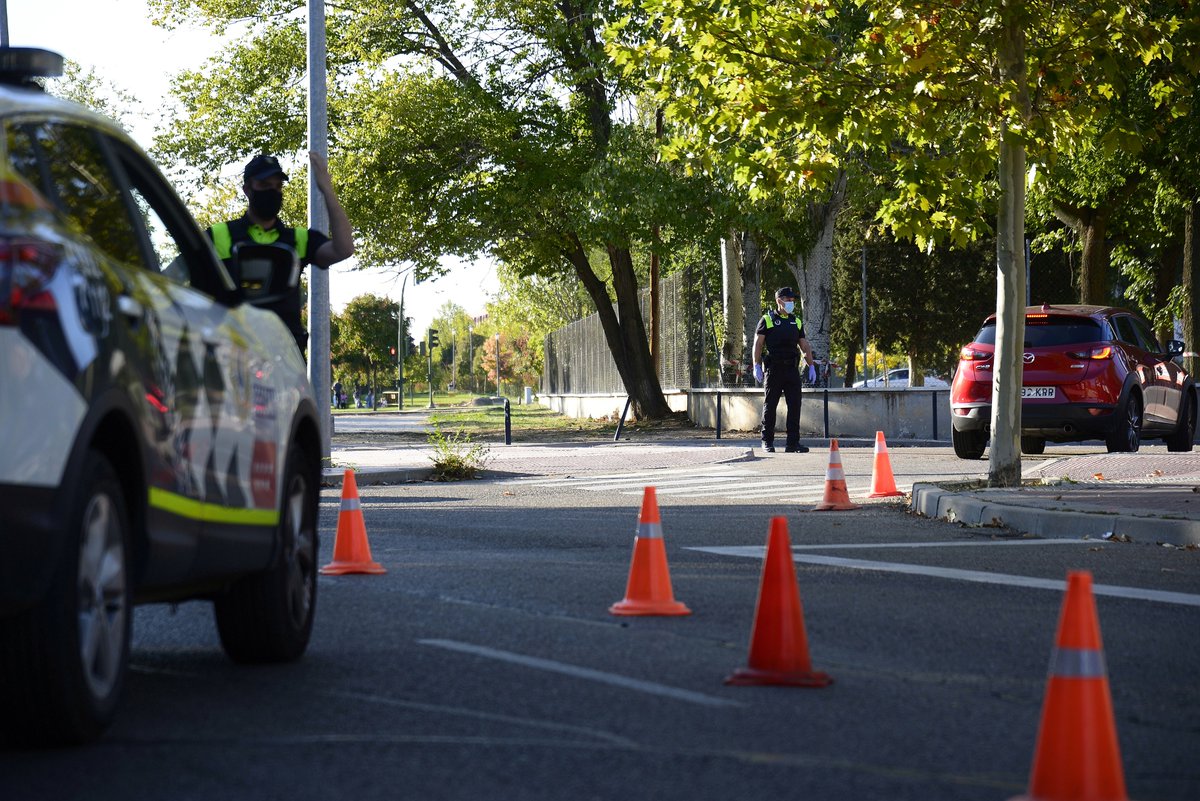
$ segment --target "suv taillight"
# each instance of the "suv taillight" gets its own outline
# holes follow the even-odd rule
[[[24,308],[54,309],[55,305],[53,299],[45,289],[55,273],[63,257],[62,247],[56,244],[27,238],[0,238],[0,325],[11,325],[15,323],[17,313]]]
[[[1110,358],[1114,352],[1112,346],[1102,346],[1080,351],[1068,352],[1067,355],[1074,358],[1093,360],[1102,360]]]
[[[960,360],[967,361],[982,361],[991,359],[993,354],[990,352],[979,350],[969,345],[963,347],[960,351]]]

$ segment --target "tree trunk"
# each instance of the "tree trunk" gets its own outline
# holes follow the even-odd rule
[[[1167,306],[1172,288],[1180,282],[1181,273],[1180,269],[1183,261],[1183,243],[1173,239],[1171,243],[1162,253],[1155,278],[1154,303],[1156,310],[1161,310]],[[1164,344],[1175,337],[1172,323],[1168,318],[1155,333],[1160,342]]]
[[[1019,486],[1021,478],[1020,447],[1022,366],[1025,295],[1024,246],[1025,193],[1025,150],[1022,135],[1005,123],[1002,128],[999,170],[1000,197],[997,224],[997,324],[992,395],[991,440],[989,456],[989,487]],[[1013,98],[1018,124],[1028,119],[1030,106],[1027,85],[1024,32],[1015,18],[1020,14],[1012,8],[1020,0],[1009,0],[1002,5],[1003,26],[998,48],[1001,76],[1017,87],[1017,96]]]
[[[743,271],[741,247],[737,233],[732,231],[721,241],[722,265],[723,312],[725,329],[721,351],[722,385],[737,385],[746,371],[746,364],[742,339],[745,313],[742,275]]]
[[[743,360],[747,365],[752,362],[753,349],[758,323],[762,315],[762,269],[763,253],[754,234],[750,232],[744,232],[739,235],[741,251],[743,315],[743,329],[742,338]],[[753,376],[751,372],[744,383],[753,386]]]
[[[1200,330],[1200,300],[1197,296],[1197,290],[1200,283],[1196,281],[1197,261],[1197,226],[1200,221],[1200,202],[1191,202],[1185,211],[1182,275],[1182,284],[1184,288],[1183,335],[1187,353],[1196,354],[1198,345],[1196,337]],[[1193,377],[1198,375],[1197,371],[1200,367],[1200,357],[1191,355],[1184,358],[1184,366]]]
[[[808,213],[815,238],[811,247],[807,252],[797,254],[794,260],[789,260],[788,265],[797,282],[797,289],[802,301],[801,318],[806,337],[816,358],[829,358],[832,297],[833,241],[836,218],[845,198],[848,175],[843,171],[839,175],[827,202],[809,204]]]
[[[924,387],[924,371],[918,354],[909,353],[907,356],[907,361],[909,373],[909,387]]]
[[[634,414],[637,419],[663,419],[671,414],[653,365],[637,295],[637,283],[628,249],[607,245],[617,300],[615,306],[608,296],[606,284],[592,270],[585,251],[578,238],[573,237],[574,248],[563,253],[592,299],[604,330],[606,342],[624,386],[632,402]]]
[[[1106,306],[1111,295],[1108,277],[1108,258],[1109,254],[1107,240],[1108,214],[1093,213],[1075,229],[1082,243],[1082,253],[1080,269],[1080,303]]]

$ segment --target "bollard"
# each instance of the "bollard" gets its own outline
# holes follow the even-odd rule
[[[938,413],[937,396],[938,392],[936,389],[931,393],[932,403],[932,439],[936,441],[938,438]]]
[[[509,399],[505,398],[504,403],[504,418],[505,440],[505,445],[511,445],[512,441],[511,434],[511,409]]]
[[[829,395],[828,388],[823,389],[823,436],[826,440],[830,438],[829,431]]]
[[[619,441],[622,431],[625,419],[628,413],[631,404],[632,398],[628,397],[618,423],[614,437],[614,442]]]
[[[716,439],[721,439],[722,418],[721,405],[721,394],[719,390],[716,394]]]

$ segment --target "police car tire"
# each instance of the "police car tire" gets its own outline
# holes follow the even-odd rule
[[[70,514],[69,536],[46,600],[24,613],[0,620],[0,740],[25,746],[57,746],[87,743],[99,737],[115,717],[128,665],[133,610],[129,572],[129,530],[124,495],[113,466],[103,455],[90,450],[84,460],[75,507]],[[91,622],[89,638],[80,623]],[[90,644],[86,654],[81,643],[86,636]],[[97,592],[93,580],[101,585]]]
[[[233,661],[246,664],[291,662],[302,656],[309,642],[315,611],[317,584],[319,479],[311,459],[297,446],[293,446],[288,458],[278,533],[280,543],[274,564],[265,571],[241,579],[214,601],[215,618],[223,649]]]

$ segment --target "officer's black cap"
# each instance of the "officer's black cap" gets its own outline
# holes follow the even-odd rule
[[[262,180],[277,175],[286,181],[288,177],[281,167],[277,158],[269,155],[256,155],[246,166],[244,172],[244,180],[248,182],[255,180]]]
[[[777,299],[786,298],[794,298],[795,294],[792,288],[786,286],[778,289],[775,294]]]

